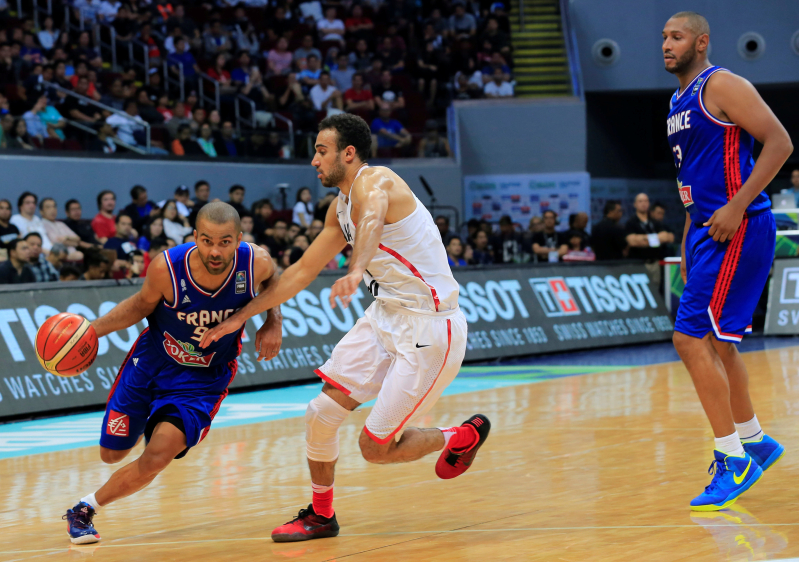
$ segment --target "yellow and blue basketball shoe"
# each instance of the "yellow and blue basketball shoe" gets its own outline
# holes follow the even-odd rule
[[[743,443],[743,447],[746,453],[752,457],[758,464],[764,472],[778,461],[784,454],[785,448],[774,439],[763,433],[758,441],[748,442]]]
[[[690,505],[692,511],[717,511],[725,508],[734,503],[738,497],[754,485],[763,476],[763,471],[754,459],[747,452],[742,456],[727,455],[718,450],[714,450],[715,458],[708,470],[708,474],[714,475],[711,483],[706,487],[704,492],[692,500]]]

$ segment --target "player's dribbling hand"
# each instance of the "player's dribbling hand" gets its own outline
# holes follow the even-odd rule
[[[205,332],[202,337],[199,344],[200,348],[205,348],[214,342],[217,341],[226,335],[230,334],[240,329],[242,325],[234,315],[221,323]]]
[[[744,214],[737,206],[730,202],[714,212],[710,219],[702,226],[709,226],[708,234],[717,242],[725,242],[731,240],[739,227]]]
[[[337,280],[331,289],[329,300],[331,308],[336,308],[335,300],[337,296],[340,300],[343,308],[347,308],[352,300],[352,296],[357,290],[359,284],[363,277],[355,272],[350,272],[345,276]]]
[[[282,342],[282,323],[278,321],[271,321],[268,319],[256,333],[255,340],[255,348],[258,353],[257,361],[265,360],[268,361],[277,356],[279,352]]]

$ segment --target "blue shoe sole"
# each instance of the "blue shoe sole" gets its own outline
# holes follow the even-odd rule
[[[753,475],[742,488],[740,488],[728,496],[724,501],[719,504],[710,504],[694,506],[690,506],[691,511],[718,511],[726,508],[733,504],[744,493],[753,487],[763,476],[763,471],[760,467],[760,474],[757,476]]]
[[[780,445],[779,448],[775,449],[770,456],[769,456],[761,467],[764,472],[775,464],[781,459],[785,452],[784,446]]]

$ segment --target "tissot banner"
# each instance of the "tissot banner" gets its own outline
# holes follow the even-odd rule
[[[642,265],[529,265],[528,266],[457,270],[455,274],[461,286],[459,303],[470,325],[466,361],[669,339],[673,327],[661,299]],[[97,361],[87,371],[77,377],[63,378],[46,373],[37,361],[33,344],[38,327],[49,317],[65,310],[93,320],[139,289],[134,285],[83,285],[77,283],[51,288],[0,293],[0,417],[104,404],[121,362],[145,325],[141,323],[100,339]],[[362,285],[348,309],[331,309],[327,298],[337,275],[323,275],[281,307],[284,318],[283,345],[278,357],[268,362],[255,362],[254,336],[264,319],[256,316],[247,322],[237,376],[232,388],[238,388],[312,378],[312,371],[327,359],[336,343],[353,325],[373,299]]]
[[[764,331],[765,335],[794,335],[799,334],[799,259],[778,259],[774,261],[769,291],[768,302]]]

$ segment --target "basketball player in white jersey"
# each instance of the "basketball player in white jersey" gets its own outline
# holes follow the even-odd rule
[[[339,452],[338,429],[353,409],[372,399],[377,399],[358,440],[362,454],[368,462],[384,464],[411,461],[443,449],[435,468],[438,476],[445,479],[460,475],[470,467],[477,451],[489,435],[490,423],[484,415],[476,414],[459,427],[420,429],[407,425],[429,411],[458,372],[466,351],[467,323],[458,305],[458,284],[452,275],[440,235],[429,212],[397,174],[384,167],[370,167],[366,162],[371,146],[371,131],[364,120],[352,114],[340,114],[321,121],[313,162],[323,186],[341,189],[337,201],[328,208],[324,229],[297,263],[288,268],[276,283],[219,326],[207,331],[200,347],[240,328],[248,318],[285,302],[305,288],[348,243],[354,246],[347,275],[336,281],[329,296],[333,307],[337,296],[346,308],[362,279],[376,300],[335,348],[329,360],[315,372],[325,381],[322,391],[309,405],[306,412],[306,446],[314,501],[294,519],[272,531],[272,539],[280,543],[336,536],[340,532],[333,508],[334,471]]]

